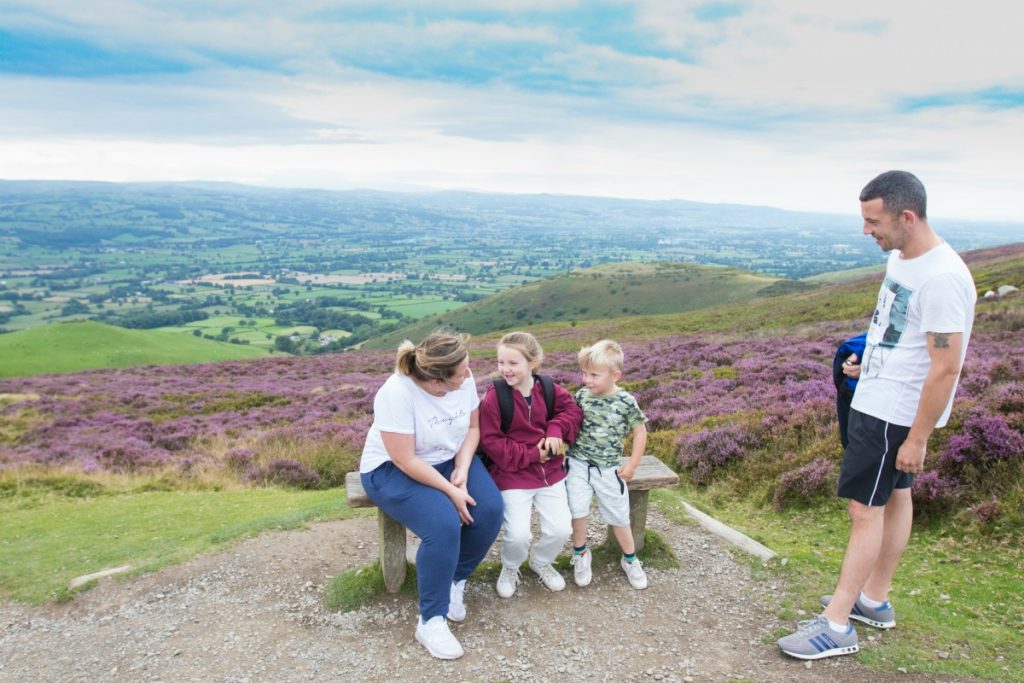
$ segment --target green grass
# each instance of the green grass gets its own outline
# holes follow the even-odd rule
[[[103,487],[71,478],[64,482],[48,481],[37,486],[30,482],[0,487],[0,557],[0,596],[35,604],[68,597],[67,584],[73,578],[129,563],[133,573],[153,570],[168,564],[182,562],[243,537],[253,536],[267,530],[297,528],[312,520],[346,518],[353,515],[341,490],[307,491],[260,489],[229,491],[166,491],[111,493]]]
[[[910,544],[895,578],[891,599],[897,611],[898,627],[872,642],[867,638],[881,633],[869,627],[857,627],[864,645],[859,660],[875,668],[954,676],[968,676],[1006,681],[1024,681],[1024,614],[1020,606],[1021,577],[1024,573],[1024,553],[1019,544],[986,539],[947,523],[930,525],[915,524]],[[653,492],[658,505],[679,523],[688,520],[680,501],[685,500],[774,550],[787,560],[785,565],[773,562],[768,568],[785,578],[790,592],[786,599],[768,596],[766,606],[792,622],[819,613],[818,598],[834,589],[849,530],[844,501],[833,499],[810,508],[771,513],[721,488],[698,489],[686,484],[678,490]],[[759,571],[765,571],[760,562],[747,556],[747,561]]]
[[[152,364],[181,364],[261,357],[266,355],[266,351],[248,346],[211,341],[176,332],[157,330],[130,330],[88,321],[88,322],[51,324],[0,336],[0,377],[28,376],[37,374],[73,372],[86,369],[123,367]]]
[[[346,612],[355,610],[372,603],[385,593],[383,573],[379,562],[375,561],[369,564],[348,570],[333,578],[325,590],[325,605],[329,610]],[[398,593],[414,600],[417,595],[417,581],[415,567],[412,563],[407,563],[405,579]]]

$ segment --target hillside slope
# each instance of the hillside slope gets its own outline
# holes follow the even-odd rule
[[[865,330],[875,302],[882,273],[877,273],[863,278],[774,297],[762,305],[756,300],[727,303],[675,314],[610,317],[605,320],[595,320],[575,329],[568,329],[564,322],[531,326],[530,331],[543,341],[545,349],[574,349],[584,342],[606,337],[627,340],[642,340],[673,334],[694,334],[739,335],[761,337],[793,332],[802,326],[824,323],[849,323],[850,332]],[[974,277],[978,295],[1008,283],[1024,290],[1024,243],[969,252],[963,255]]]
[[[147,331],[126,329],[89,321],[52,324],[0,336],[0,377],[13,377],[52,373],[62,373],[95,368],[117,368],[140,365],[187,364],[260,357],[266,355],[265,351],[254,347],[205,340],[189,335],[156,330]]]
[[[389,348],[405,338],[418,339],[443,324],[476,335],[508,328],[552,322],[571,324],[580,321],[635,315],[655,315],[696,310],[726,303],[745,302],[757,297],[783,293],[811,285],[757,274],[745,270],[680,263],[614,263],[575,271],[522,286],[443,314],[431,316],[366,344],[367,348]]]

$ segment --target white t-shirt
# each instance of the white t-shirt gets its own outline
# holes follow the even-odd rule
[[[917,411],[924,382],[930,367],[926,333],[962,333],[961,366],[965,357],[972,328],[977,295],[972,276],[961,258],[947,243],[943,242],[917,258],[904,260],[895,249],[889,256],[886,273],[868,332],[859,380],[851,406],[858,411],[898,425],[911,426]],[[943,427],[947,422],[952,404],[952,395],[935,427]]]
[[[381,387],[374,398],[374,420],[367,435],[360,463],[360,473],[369,472],[391,459],[383,445],[380,431],[415,435],[415,455],[429,464],[435,465],[452,459],[467,436],[470,424],[470,414],[480,405],[475,382],[471,374],[458,389],[439,397],[426,392],[408,376],[395,373]]]

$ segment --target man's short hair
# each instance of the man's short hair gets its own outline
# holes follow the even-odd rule
[[[582,348],[578,355],[578,361],[582,369],[598,367],[606,368],[612,371],[622,371],[624,359],[623,352],[619,344],[614,341],[606,339],[597,342],[591,346]]]
[[[892,170],[879,175],[868,183],[861,192],[859,198],[862,203],[878,198],[882,198],[885,209],[895,216],[906,210],[912,210],[919,218],[926,219],[926,193],[923,183],[914,175],[906,171]]]

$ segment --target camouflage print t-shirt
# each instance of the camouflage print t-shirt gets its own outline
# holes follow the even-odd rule
[[[568,455],[581,460],[589,460],[603,467],[615,467],[621,462],[624,439],[637,425],[647,420],[633,396],[628,392],[621,388],[611,395],[598,397],[585,387],[576,392],[575,400],[581,408],[584,416],[581,428],[576,440],[569,448]]]

